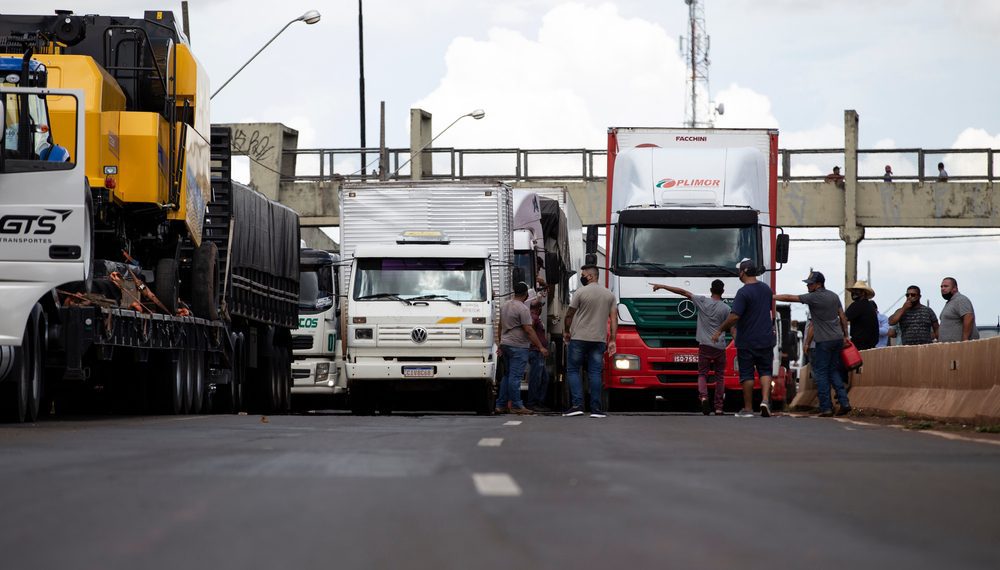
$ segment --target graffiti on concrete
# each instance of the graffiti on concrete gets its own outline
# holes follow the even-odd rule
[[[231,142],[232,151],[236,154],[248,156],[255,160],[263,160],[268,158],[274,150],[275,146],[271,141],[269,135],[262,135],[259,130],[247,131],[236,126],[233,130]]]

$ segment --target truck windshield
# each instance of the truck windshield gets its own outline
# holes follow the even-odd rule
[[[760,262],[758,231],[755,226],[737,227],[652,227],[620,226],[616,249],[616,272],[620,275],[710,276],[738,275],[735,266],[744,257]]]
[[[305,266],[301,266],[299,285],[299,301],[298,306],[300,311],[307,312],[311,311],[316,312],[323,311],[333,305],[334,290],[333,285],[333,274],[332,267],[328,265],[322,266]]]
[[[374,296],[389,294],[405,299],[420,297],[427,299],[439,298],[456,301],[485,301],[487,289],[485,259],[436,258],[382,258],[378,259],[356,259],[353,295],[354,300],[365,298],[370,300],[393,300],[388,297],[373,299]]]

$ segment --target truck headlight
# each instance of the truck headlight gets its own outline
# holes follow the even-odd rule
[[[465,340],[483,340],[484,336],[484,329],[480,328],[466,328],[464,331],[464,336]]]
[[[315,381],[318,382],[324,381],[328,378],[329,374],[329,363],[318,363],[316,366],[316,376]]]
[[[640,367],[640,359],[638,356],[626,354],[617,354],[613,357],[615,370],[638,370]]]
[[[373,340],[373,328],[359,328],[355,330],[355,338],[358,340]]]

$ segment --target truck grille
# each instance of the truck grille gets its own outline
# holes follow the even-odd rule
[[[620,300],[627,308],[635,321],[638,334],[645,344],[651,348],[684,347],[697,347],[698,343],[695,337],[697,321],[697,309],[688,299],[665,298],[637,298]],[[681,307],[682,302],[685,306]]]
[[[386,342],[407,344],[417,346],[428,346],[457,345],[461,343],[461,328],[453,326],[449,327],[439,326],[426,326],[416,325],[390,326],[378,326],[378,342]],[[413,330],[420,328],[426,330],[426,340],[417,344],[412,338]]]
[[[304,350],[313,348],[313,337],[309,335],[292,335],[292,346],[293,350]]]

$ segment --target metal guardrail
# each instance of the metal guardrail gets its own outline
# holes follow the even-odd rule
[[[424,149],[422,154],[431,156],[432,173],[422,176],[426,180],[499,179],[515,181],[577,180],[602,180],[606,178],[606,149],[521,149],[517,148],[467,149],[440,147]],[[358,181],[380,179],[373,169],[378,167],[380,148],[334,148],[286,150],[284,154],[296,156],[296,173],[294,177],[285,176],[281,180],[316,181],[339,179]],[[953,155],[982,155],[982,172],[977,174],[949,174],[949,181],[995,181],[999,172],[995,162],[1000,153],[1000,149],[936,149],[903,148],[899,149],[859,149],[858,164],[863,164],[865,158],[878,155],[888,155],[897,161],[897,165],[915,166],[915,172],[899,172],[894,165],[893,182],[937,180],[936,164]],[[791,175],[795,163],[803,162],[801,157],[828,156],[833,163],[844,164],[844,149],[828,148],[824,149],[780,149],[779,176],[782,181],[822,181],[827,174]],[[410,148],[387,148],[388,173],[395,173],[410,155]],[[877,174],[860,173],[857,180],[881,181],[884,175],[880,170]],[[410,178],[407,170],[386,178],[393,179]],[[297,160],[304,157],[316,157],[308,161]],[[337,172],[337,168],[354,172]],[[964,163],[962,173],[968,170]]]

